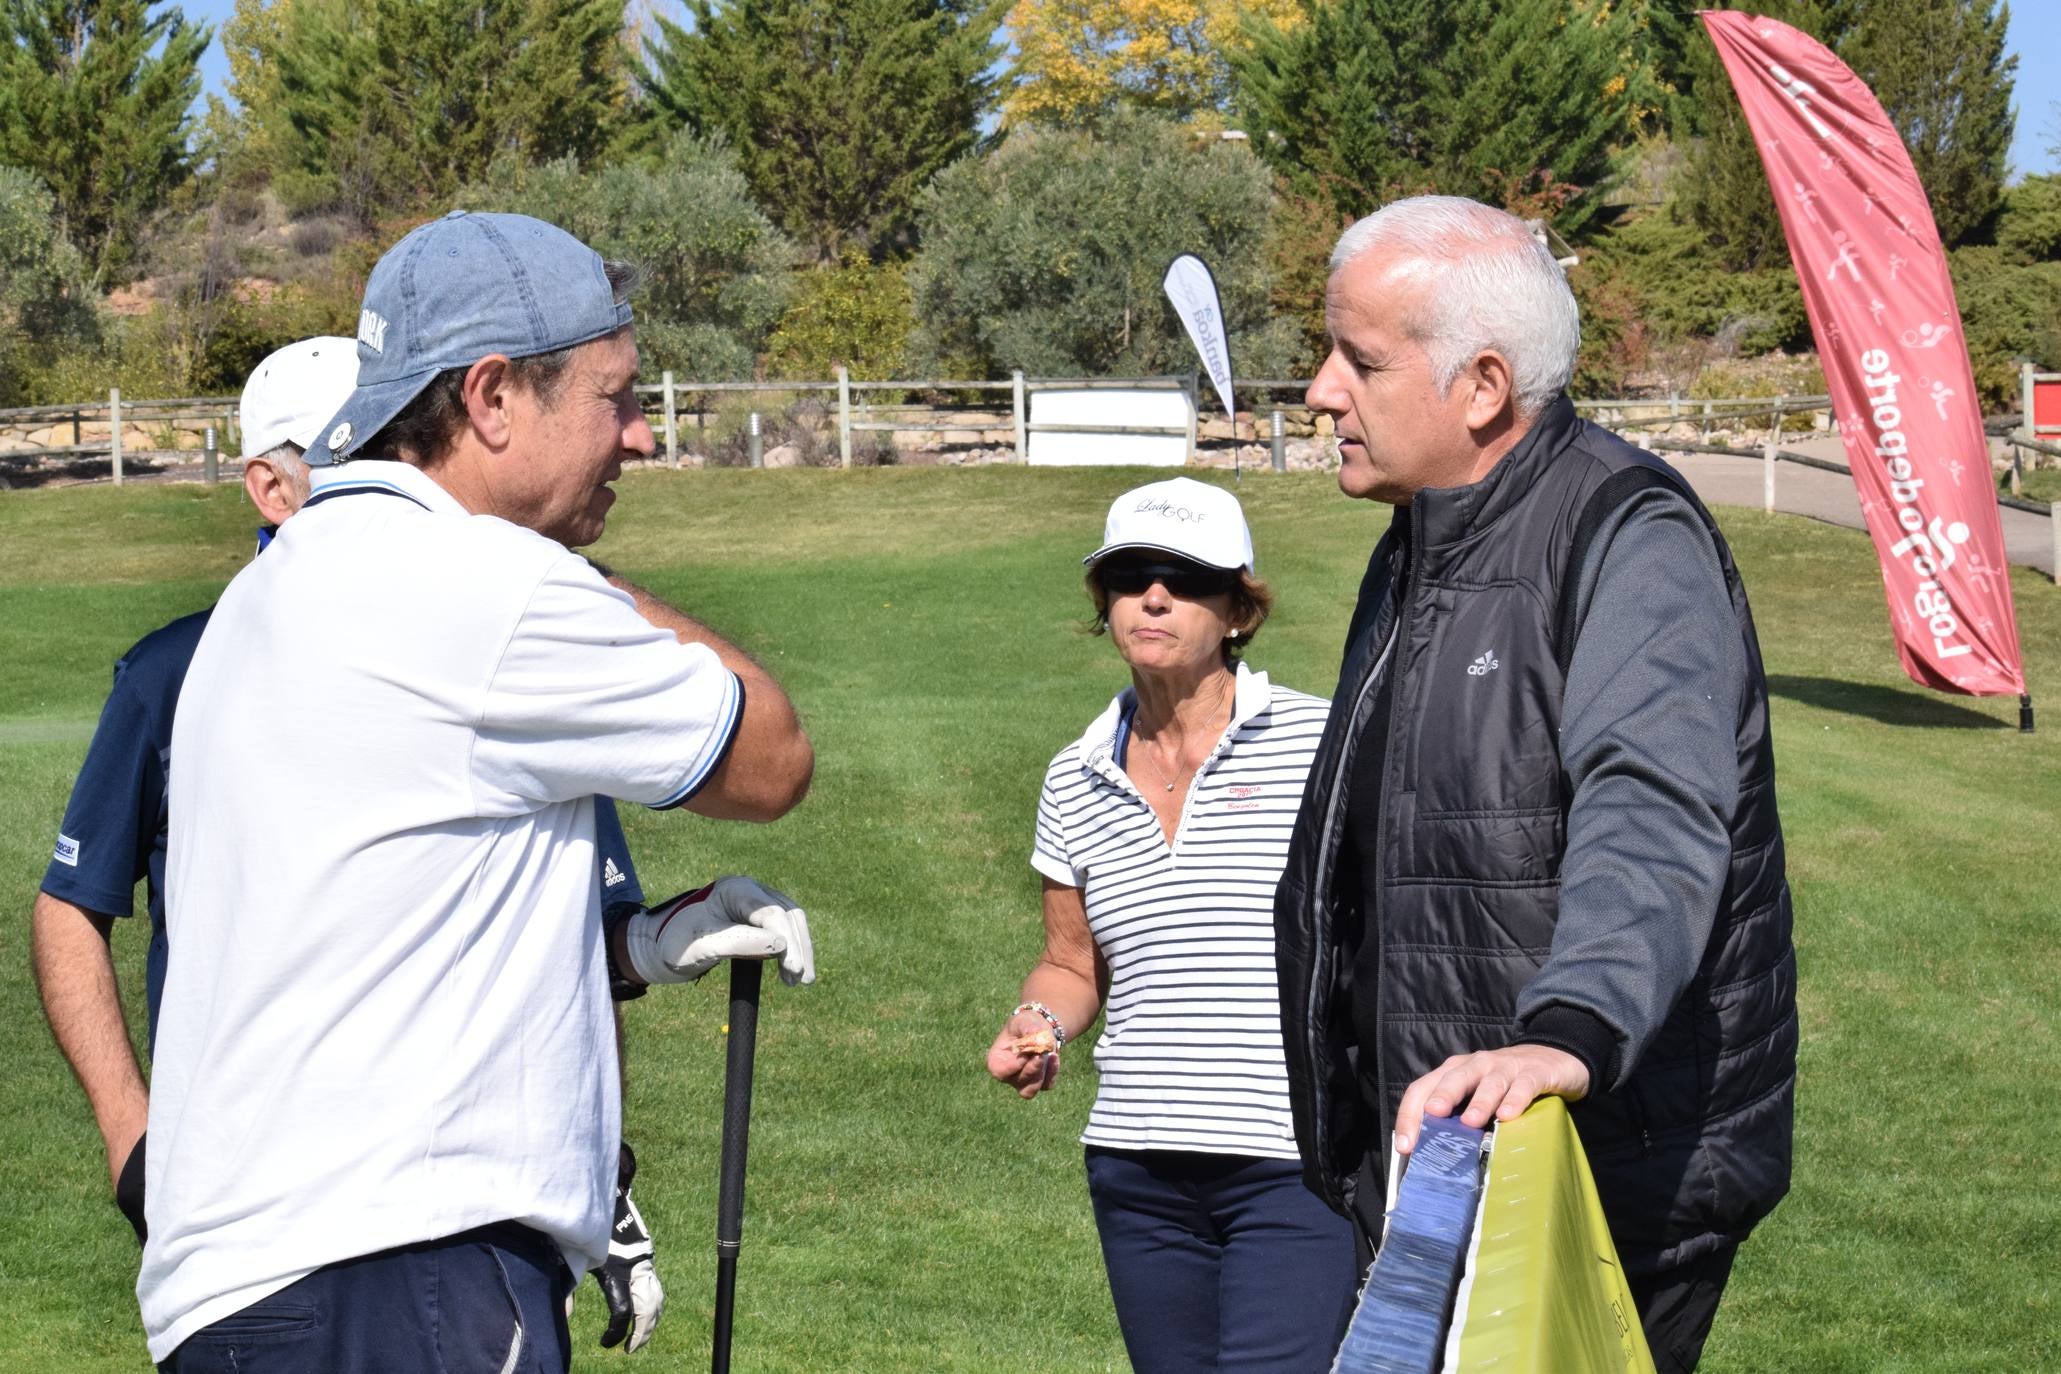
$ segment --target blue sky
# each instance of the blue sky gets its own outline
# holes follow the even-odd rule
[[[2016,134],[2010,155],[2013,176],[2061,171],[2061,164],[2049,149],[2061,142],[2061,110],[2056,94],[2061,85],[2053,81],[2053,64],[2061,55],[2061,0],[2018,0],[2012,7],[2009,31],[2010,48],[2019,57]],[[233,12],[233,0],[185,0],[184,9],[189,18],[219,27]],[[219,40],[208,48],[202,63],[204,92],[219,92],[228,72]],[[677,8],[661,0],[648,0],[638,8],[670,10]]]

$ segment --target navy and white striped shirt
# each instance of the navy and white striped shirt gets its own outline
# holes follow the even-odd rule
[[[1048,769],[1040,803],[1032,865],[1055,882],[1081,888],[1089,926],[1112,975],[1103,1030],[1094,1050],[1101,1086],[1082,1143],[1129,1150],[1159,1149],[1296,1159],[1285,1077],[1274,956],[1273,901],[1308,772],[1328,714],[1329,701],[1280,687],[1240,664],[1230,725],[1191,782],[1171,849],[1157,817],[1121,765],[1136,699],[1126,688],[1080,739],[1060,751]]]

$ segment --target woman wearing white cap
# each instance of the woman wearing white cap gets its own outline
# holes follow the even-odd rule
[[[1351,1227],[1302,1186],[1283,1067],[1273,949],[1273,895],[1328,702],[1278,686],[1239,660],[1272,605],[1269,590],[1254,575],[1250,534],[1236,498],[1221,489],[1180,477],[1127,492],[1111,506],[1103,545],[1086,559],[1099,632],[1109,632],[1131,673],[1131,686],[1051,762],[1042,790],[1032,862],[1044,877],[1045,950],[988,1053],[988,1071],[1027,1099],[1054,1085],[1066,1043],[1106,1012],[1095,1056],[1101,1084],[1083,1136],[1090,1192],[1120,1323],[1133,1367],[1140,1371],[1327,1370],[1350,1311],[1356,1274]]]

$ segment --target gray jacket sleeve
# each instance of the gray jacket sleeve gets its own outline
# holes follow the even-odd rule
[[[1584,1059],[1599,1090],[1623,1083],[1701,962],[1726,879],[1738,785],[1736,727],[1746,671],[1742,638],[1709,532],[1686,499],[1670,489],[1648,489],[1619,509],[1598,532],[1577,580],[1578,631],[1565,687],[1559,751],[1572,789],[1559,909],[1550,955],[1518,1000],[1519,1041],[1557,1045]]]

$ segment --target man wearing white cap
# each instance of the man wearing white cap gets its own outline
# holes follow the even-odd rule
[[[165,879],[168,777],[174,705],[211,608],[174,621],[140,640],[116,662],[114,683],[68,805],[32,917],[33,960],[42,1000],[57,1042],[79,1078],[102,1134],[117,1202],[142,1239],[143,1138],[148,1093],[122,1011],[110,946],[114,919],[131,915],[134,884],[145,880],[151,933],[146,965],[146,1018],[153,1043],[166,967]],[[266,358],[248,380],[239,408],[246,494],[265,523],[259,533],[259,548],[309,495],[309,470],[301,457],[354,384],[358,364],[352,340],[318,336],[286,346]]]

